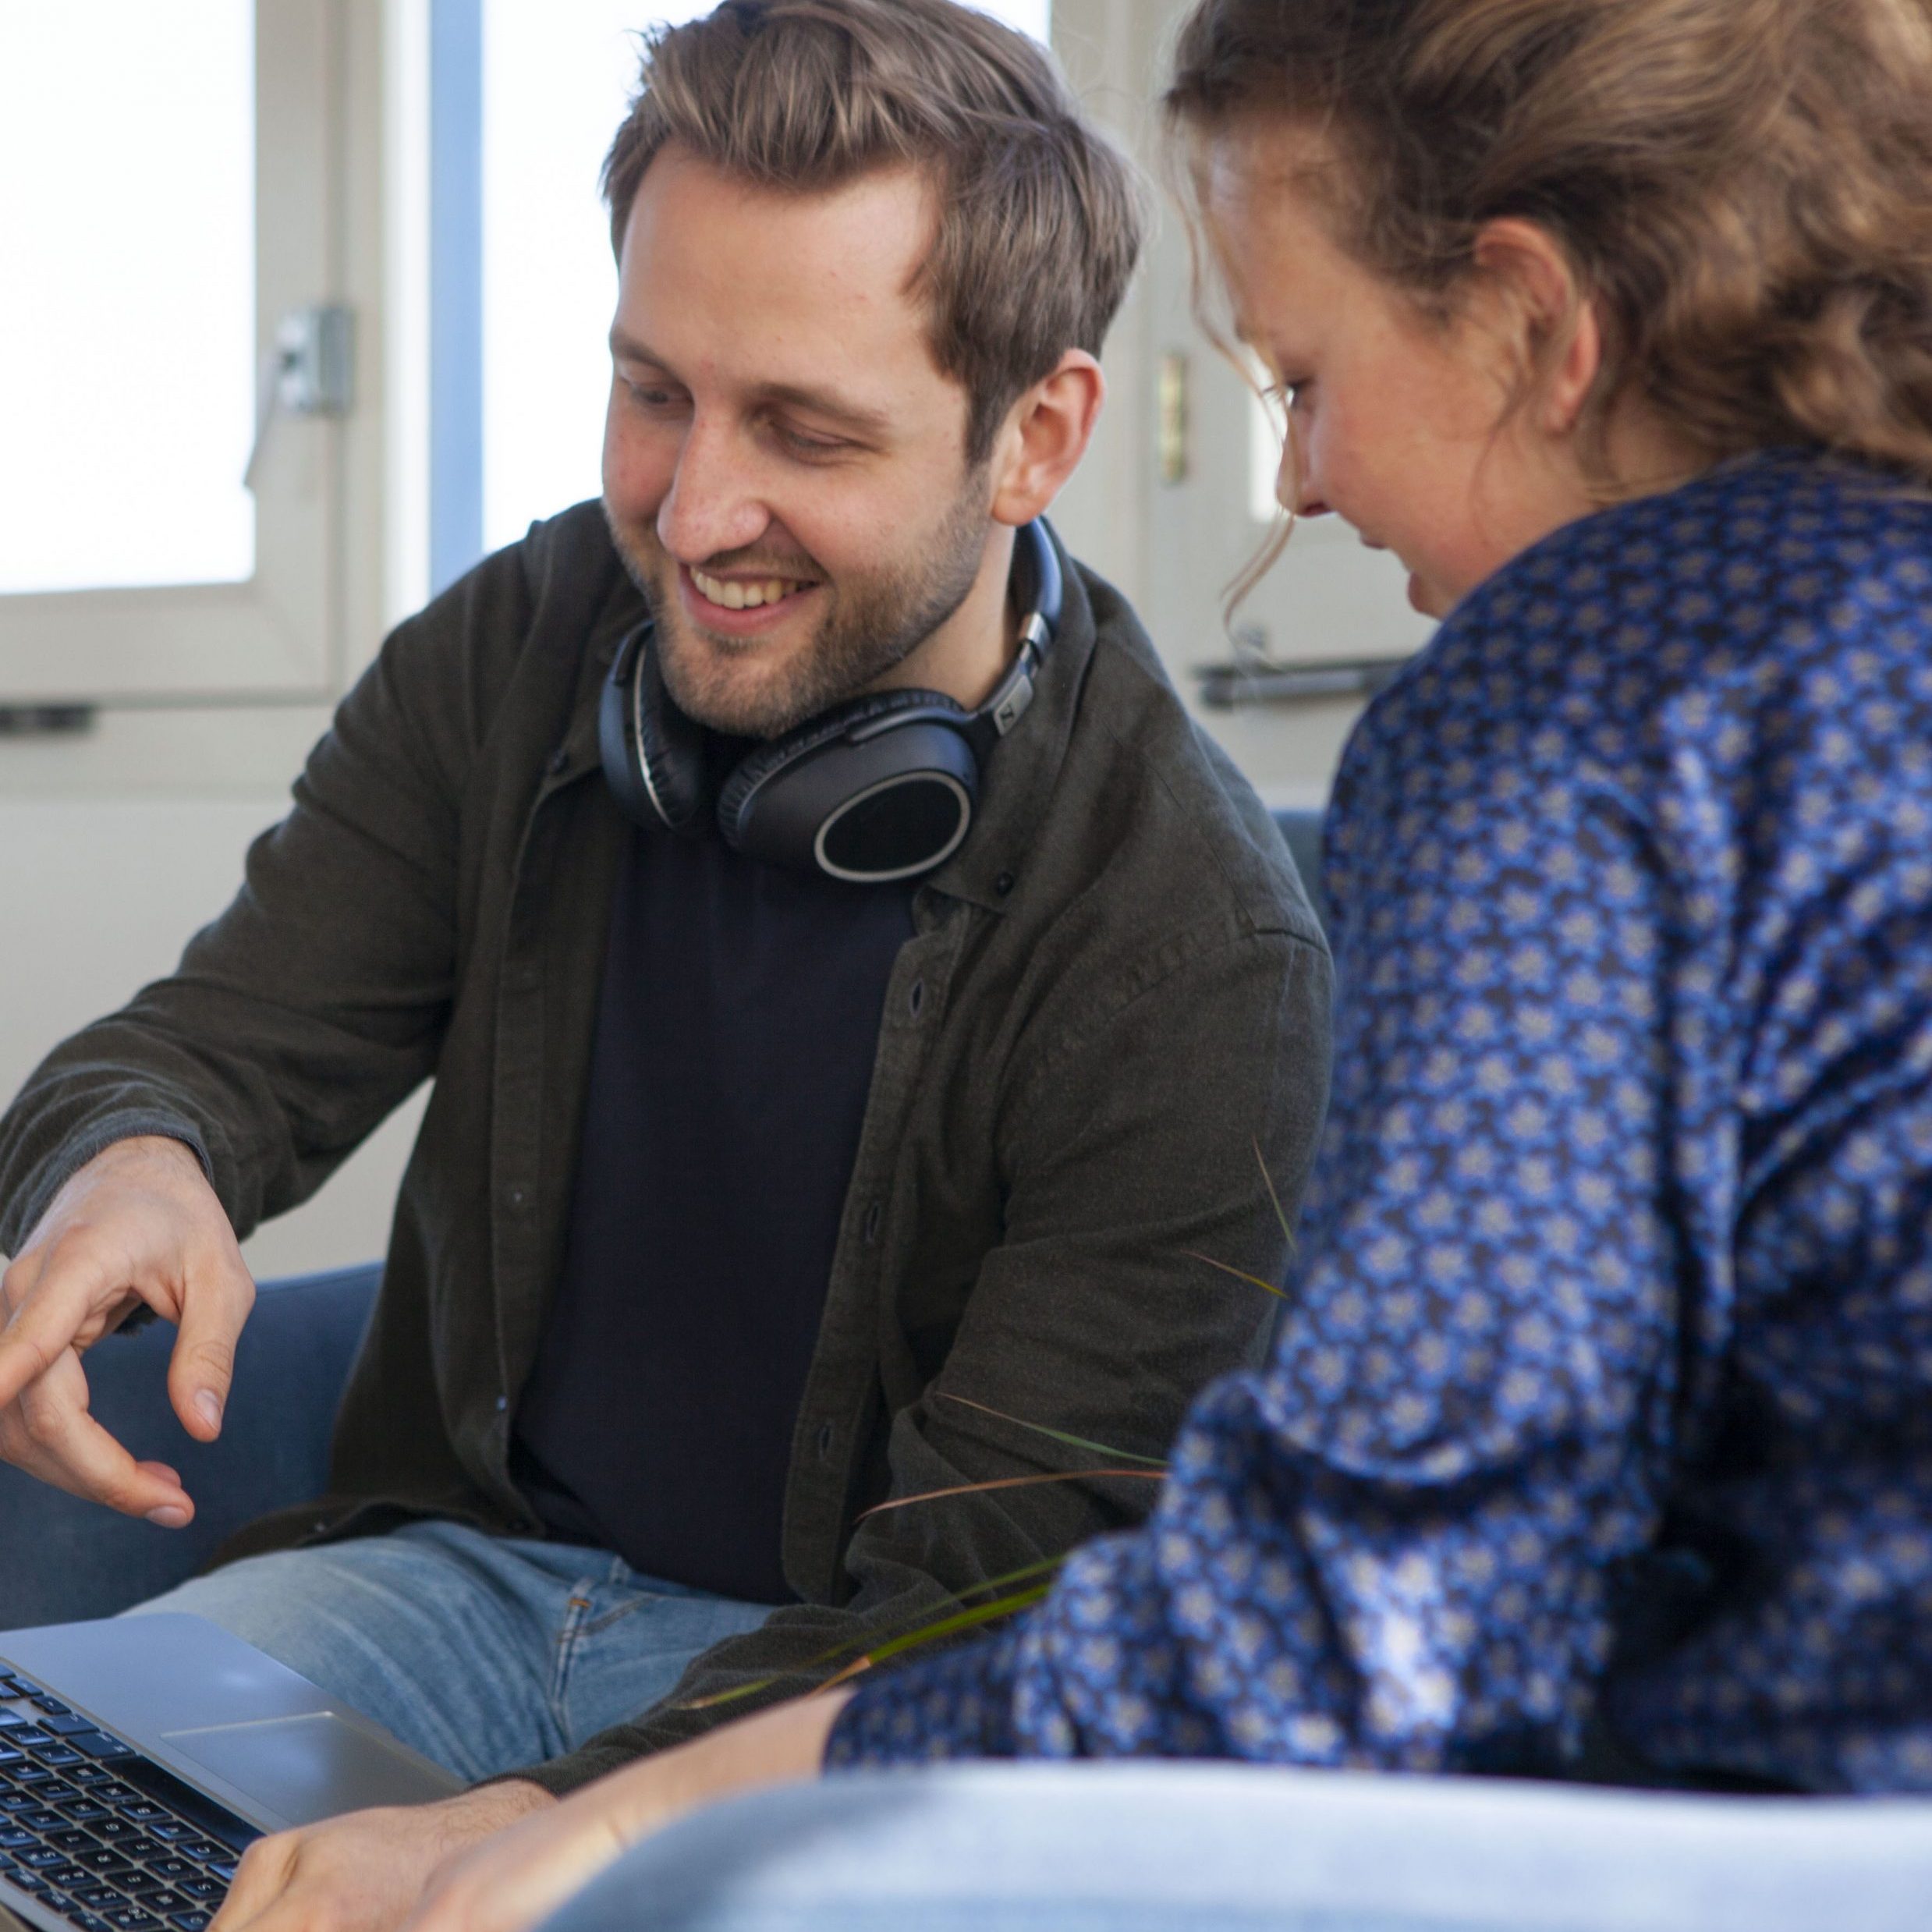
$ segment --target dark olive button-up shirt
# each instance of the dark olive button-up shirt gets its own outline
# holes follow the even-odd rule
[[[842,1657],[933,1615],[978,1585],[1145,1514],[1154,1485],[1096,1477],[953,1497],[858,1519],[885,1498],[1083,1466],[1033,1424],[1158,1456],[1194,1391],[1252,1345],[1266,1299],[1222,1268],[1275,1278],[1287,1245],[1257,1168],[1258,1149],[1292,1211],[1326,1100],[1330,962],[1285,848],[1253,792],[1188,719],[1133,615],[1107,585],[1069,565],[1064,620],[1030,714],[989,760],[973,835],[922,887],[887,990],[876,1061],[814,1353],[794,1430],[782,1560],[798,1603],[701,1657],[665,1703],[534,1775],[558,1791],[815,1681]],[[610,909],[628,829],[597,776],[595,700],[618,640],[643,612],[594,503],[536,526],[397,629],[310,757],[289,817],[254,844],[238,899],[190,945],[176,974],[55,1049],[0,1122],[0,1249],[12,1253],[66,1176],[114,1139],[165,1132],[196,1146],[239,1232],[298,1204],[415,1087],[435,1084],[399,1196],[381,1294],[339,1413],[329,1497],[257,1526],[236,1553],[441,1513],[526,1535],[538,1527],[509,1469],[509,1413],[534,1363],[562,1257]],[[757,1696],[698,1707],[724,1689],[755,1684]]]

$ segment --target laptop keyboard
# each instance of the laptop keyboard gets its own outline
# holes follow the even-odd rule
[[[243,1850],[260,1831],[12,1669],[0,1666],[0,1878],[83,1932],[201,1932],[219,1909]]]

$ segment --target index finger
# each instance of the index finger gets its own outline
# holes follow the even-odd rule
[[[68,1349],[79,1343],[92,1317],[105,1317],[109,1306],[132,1290],[123,1269],[84,1250],[61,1243],[45,1254],[30,1254],[9,1265],[0,1278],[0,1299],[8,1309],[8,1320],[0,1334],[0,1409],[10,1406],[30,1384],[44,1376]]]

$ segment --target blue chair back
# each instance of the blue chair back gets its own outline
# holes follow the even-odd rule
[[[1328,910],[1322,884],[1322,842],[1324,814],[1319,811],[1282,809],[1274,811],[1274,817],[1293,857],[1309,902],[1326,932],[1329,927]]]
[[[0,1465],[0,1629],[109,1615],[172,1587],[193,1573],[227,1537],[268,1511],[321,1494],[326,1485],[328,1442],[342,1389],[367,1322],[381,1270],[374,1264],[264,1285],[239,1346],[234,1384],[222,1436],[214,1445],[198,1445],[182,1429],[168,1403],[165,1377],[176,1331],[159,1322],[132,1336],[105,1338],[86,1356],[93,1413],[139,1458],[164,1460],[179,1469],[197,1509],[188,1529],[169,1532],[48,1487],[14,1469]]]

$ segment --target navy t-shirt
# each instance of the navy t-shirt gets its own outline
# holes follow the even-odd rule
[[[792,1600],[781,1566],[782,1514],[792,1431],[820,1323],[841,1215],[865,1111],[887,984],[899,949],[912,934],[912,884],[867,888],[756,863],[721,842],[636,831],[620,876],[609,936],[565,1263],[537,1360],[516,1414],[512,1468],[551,1533],[612,1550],[642,1573],[760,1603]]]

